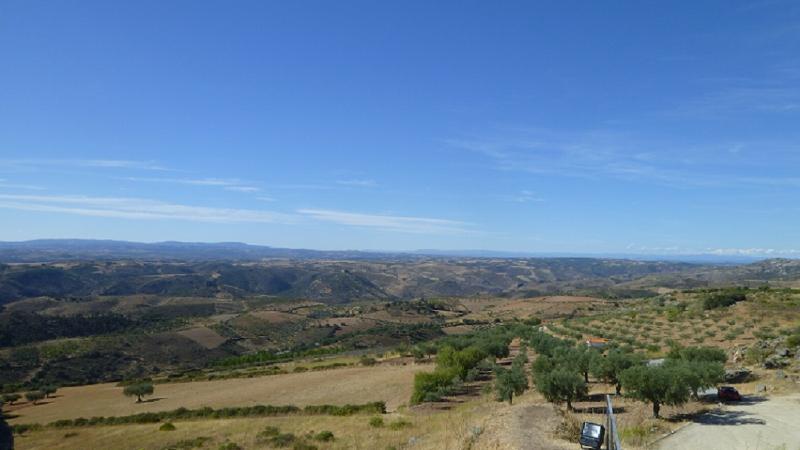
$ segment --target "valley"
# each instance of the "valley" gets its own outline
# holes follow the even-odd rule
[[[796,327],[800,326],[800,291],[791,288],[798,279],[794,262],[766,261],[748,267],[591,260],[425,260],[409,261],[327,261],[197,262],[91,261],[5,265],[0,272],[3,309],[0,313],[0,375],[5,396],[19,393],[20,399],[5,402],[4,411],[20,449],[59,448],[120,448],[165,450],[171,448],[280,448],[279,435],[295,448],[570,448],[571,429],[578,420],[598,421],[597,395],[614,391],[614,386],[590,369],[586,395],[575,398],[574,411],[552,404],[536,384],[536,365],[512,404],[496,401],[498,374],[515,367],[523,350],[531,362],[542,357],[536,347],[543,336],[579,347],[587,338],[605,338],[611,345],[653,361],[670,356],[674,348],[715,347],[725,351],[727,369],[747,371],[749,377],[735,385],[747,395],[781,395],[799,391],[800,365],[793,362]],[[662,409],[667,420],[650,418],[646,404],[624,396],[615,399],[623,442],[630,448],[642,448],[708,412],[710,405],[695,399]],[[485,358],[472,369],[419,397],[419,376],[441,372],[442,350],[450,345],[467,350],[488,345],[498,356]],[[141,403],[122,394],[126,387],[138,383],[153,386]],[[54,385],[56,393],[38,401],[26,400],[24,393]],[[329,441],[314,439],[320,431],[329,431],[336,437]],[[550,425],[530,428],[524,424],[531,420]],[[158,431],[166,423],[176,431]],[[542,446],[527,447],[532,439]]]

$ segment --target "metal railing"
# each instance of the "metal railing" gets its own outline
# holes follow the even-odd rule
[[[607,422],[606,427],[606,450],[622,450],[617,427],[616,417],[615,417],[611,400],[611,395],[606,395],[606,418]]]

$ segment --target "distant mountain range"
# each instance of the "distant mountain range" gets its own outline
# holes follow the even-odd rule
[[[322,251],[318,250],[278,248],[233,242],[213,243],[169,242],[147,243],[107,240],[61,239],[45,239],[19,242],[0,242],[0,262],[46,262],[84,260],[110,260],[129,259],[163,261],[175,260],[188,261],[241,261],[271,259],[348,259],[346,260],[397,258],[401,254],[355,251]]]
[[[306,260],[317,259],[340,260],[407,260],[427,257],[460,258],[590,258],[688,262],[710,264],[742,264],[767,259],[747,256],[703,254],[689,255],[621,253],[590,254],[542,252],[515,252],[484,250],[446,250],[428,249],[403,252],[346,250],[333,251],[282,248],[233,242],[211,243],[172,242],[145,243],[113,240],[67,239],[44,239],[18,242],[0,242],[0,262],[7,263],[134,259],[160,261],[250,261],[270,259],[293,259]]]

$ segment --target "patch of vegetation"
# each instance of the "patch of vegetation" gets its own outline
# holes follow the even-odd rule
[[[703,309],[708,310],[718,308],[727,307],[747,299],[748,288],[729,288],[706,294],[702,300]]]
[[[335,438],[334,434],[330,431],[325,430],[315,434],[313,437],[314,440],[322,442],[330,442],[335,440]]]
[[[376,428],[380,428],[384,426],[384,422],[383,418],[378,416],[375,416],[370,418],[369,423],[370,427]]]
[[[357,414],[382,414],[386,412],[385,402],[373,402],[359,405],[308,405],[302,408],[290,405],[284,406],[261,405],[242,407],[232,407],[216,409],[209,407],[195,409],[179,408],[175,410],[143,413],[125,416],[64,419],[52,422],[45,426],[51,428],[68,428],[75,427],[156,423],[167,421],[191,420],[196,419],[214,419],[252,417],[268,417],[290,415],[322,415],[345,416]],[[23,425],[15,425],[15,431],[21,430],[21,432],[37,429],[37,425]]]
[[[189,450],[197,448],[202,448],[207,442],[212,439],[209,437],[202,436],[194,438],[179,441],[174,444],[164,447],[160,450]]]
[[[400,418],[390,423],[389,423],[388,427],[392,430],[399,430],[411,427],[413,426],[412,423],[404,419]]]

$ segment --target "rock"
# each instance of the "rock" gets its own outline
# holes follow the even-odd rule
[[[789,350],[786,348],[779,348],[775,350],[775,355],[779,356],[780,357],[785,357],[789,356]]]
[[[755,392],[758,393],[762,393],[767,391],[767,386],[762,384],[760,384],[755,387]]]
[[[783,370],[777,370],[774,375],[774,378],[780,380],[785,379],[786,377],[786,375]]]
[[[724,379],[725,383],[738,383],[745,382],[750,380],[752,376],[752,371],[748,369],[740,367],[725,370]]]
[[[770,355],[763,363],[763,367],[767,369],[776,369],[786,367],[788,364],[788,359],[780,357],[776,355]]]

